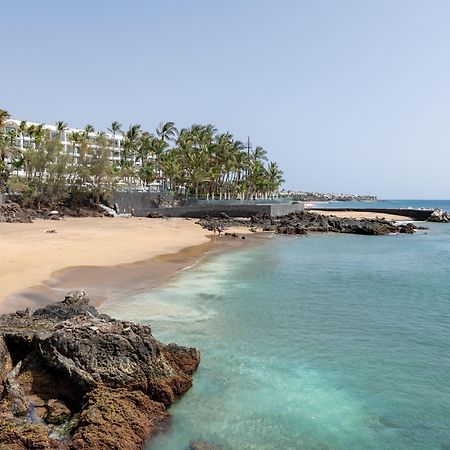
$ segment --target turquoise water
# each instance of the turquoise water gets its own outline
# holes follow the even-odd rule
[[[215,256],[175,277],[167,286],[134,296],[121,303],[107,305],[104,310],[116,317],[130,319],[151,325],[153,333],[160,340],[198,347],[202,352],[202,361],[191,391],[172,408],[173,426],[171,431],[156,438],[149,446],[149,450],[186,450],[191,439],[205,439],[225,449],[313,449],[317,450],[404,449],[442,450],[450,448],[450,224],[431,224],[430,230],[414,235],[383,236],[319,235],[304,237],[275,237],[260,246]]]

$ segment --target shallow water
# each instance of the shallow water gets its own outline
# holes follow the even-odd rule
[[[102,309],[114,316],[150,324],[154,335],[163,341],[198,347],[202,352],[202,361],[191,391],[172,408],[173,430],[151,441],[150,450],[187,449],[191,440],[204,439],[227,449],[434,449],[450,449],[450,224],[432,224],[429,231],[414,235],[381,236],[319,235],[304,237],[274,237],[262,246],[215,256],[175,277],[166,286],[129,298],[125,302],[107,305]]]

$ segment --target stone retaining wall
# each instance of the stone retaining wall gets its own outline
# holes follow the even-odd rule
[[[226,214],[231,217],[246,217],[266,215],[273,217],[277,217],[288,214],[292,212],[298,212],[303,210],[303,203],[294,204],[230,205],[205,204],[205,205],[192,204],[180,207],[155,207],[158,203],[158,198],[160,194],[144,192],[114,192],[108,205],[113,206],[116,202],[119,207],[119,212],[127,212],[132,208],[135,216],[145,217],[150,213],[160,214],[165,217],[187,217],[191,218],[218,217],[222,213]]]

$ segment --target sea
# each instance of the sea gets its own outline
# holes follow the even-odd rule
[[[159,340],[199,348],[203,357],[192,389],[170,409],[173,419],[172,427],[149,442],[146,450],[187,450],[192,440],[203,440],[225,450],[238,449],[360,450],[365,449],[450,450],[450,224],[426,223],[428,229],[409,235],[368,236],[336,234],[319,234],[299,237],[273,236],[261,244],[211,256],[191,268],[181,271],[165,285],[104,306],[102,310],[116,317],[150,325],[153,333]],[[383,207],[437,207],[450,211],[450,201],[402,201],[381,202]]]

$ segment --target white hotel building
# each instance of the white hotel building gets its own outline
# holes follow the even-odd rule
[[[80,155],[79,152],[79,144],[73,141],[70,137],[74,134],[84,134],[86,130],[74,128],[66,128],[63,132],[59,133],[55,125],[43,124],[43,130],[46,130],[51,138],[56,138],[60,137],[61,144],[63,145],[64,151],[75,157],[75,162]],[[16,140],[16,144],[19,149],[23,150],[34,146],[34,138],[26,133],[22,133],[19,129],[21,122],[20,120],[10,119],[5,122],[5,131],[7,132],[13,130],[15,131],[17,136]],[[111,147],[111,161],[119,163],[121,158],[121,151],[123,147],[124,137],[120,132],[115,135],[106,132],[105,134]],[[27,121],[26,123],[27,127],[34,126],[36,127],[42,124]],[[89,133],[89,137],[93,138],[99,135],[98,131],[97,132]]]
[[[34,126],[36,127],[42,125],[43,130],[45,130],[51,138],[59,138],[65,152],[71,155],[76,163],[80,155],[79,150],[80,144],[72,139],[73,134],[84,134],[86,130],[75,128],[67,128],[62,132],[58,132],[56,125],[42,124],[26,121],[26,127]],[[11,131],[15,131],[16,135],[15,144],[21,150],[34,147],[34,137],[24,132],[22,133],[19,129],[21,121],[14,119],[8,119],[5,124],[5,132]],[[124,144],[124,138],[123,134],[119,132],[114,135],[111,133],[104,134],[108,141],[111,151],[110,159],[113,163],[120,164],[122,151]],[[145,186],[141,185],[135,185],[132,189],[142,190],[154,192],[159,192],[161,187],[160,183],[154,182]],[[89,138],[94,138],[101,133],[93,132],[88,134]],[[19,170],[18,175],[21,176],[25,175],[24,170]],[[141,164],[140,160],[136,160],[134,165],[138,166]],[[120,184],[116,187],[120,189]],[[96,145],[91,143],[90,146]]]

